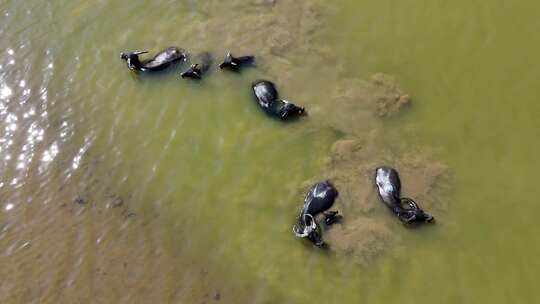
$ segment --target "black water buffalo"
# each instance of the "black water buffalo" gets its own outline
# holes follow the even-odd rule
[[[408,224],[422,222],[430,223],[430,222],[434,221],[434,217],[428,213],[424,212],[417,204],[415,201],[409,198],[402,198],[400,195],[401,185],[398,173],[396,170],[390,167],[383,166],[376,169],[375,181],[380,199],[402,222]]]
[[[126,61],[129,69],[133,70],[146,72],[147,71],[157,71],[162,70],[168,67],[175,62],[186,59],[186,54],[185,50],[175,47],[170,47],[156,54],[153,58],[140,61],[139,55],[144,54],[149,52],[147,51],[139,51],[123,52],[120,54],[120,58]]]

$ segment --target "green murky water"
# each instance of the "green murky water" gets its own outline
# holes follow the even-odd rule
[[[307,303],[320,300],[331,303],[485,303],[537,303],[534,275],[540,270],[540,243],[534,229],[539,189],[533,184],[540,144],[536,80],[540,70],[534,65],[540,42],[535,33],[540,6],[529,1],[488,3],[417,1],[413,3],[345,1],[339,2],[235,1],[154,1],[76,2],[0,1],[0,119],[0,303]],[[170,45],[186,48],[193,54],[211,50],[218,62],[227,51],[257,55],[257,67],[238,75],[212,70],[202,82],[180,81],[177,70],[157,75],[134,75],[117,56],[122,50],[147,48],[154,52]],[[291,228],[309,181],[326,179],[335,169],[344,186],[336,207],[344,213],[344,223],[325,235],[333,249],[324,253],[293,237]],[[415,197],[438,218],[436,226],[406,230],[386,213],[369,187],[369,173],[382,160],[403,166],[404,192]],[[273,79],[283,97],[306,106],[311,116],[297,122],[285,124],[266,118],[253,103],[249,85],[256,78]],[[393,115],[378,118],[371,103],[381,91],[364,89],[366,80],[379,71],[393,77],[401,89],[412,97],[412,104]],[[335,141],[358,140],[361,158],[341,159]],[[429,175],[432,163],[444,164],[444,179]],[[353,192],[357,177],[359,193]]]

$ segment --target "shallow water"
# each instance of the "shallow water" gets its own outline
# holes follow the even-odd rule
[[[321,298],[328,302],[413,303],[535,303],[539,298],[534,289],[534,276],[540,269],[540,247],[534,228],[539,189],[533,185],[539,147],[535,80],[540,71],[533,63],[540,46],[534,32],[540,6],[527,0],[519,4],[455,2],[451,4],[423,1],[412,3],[345,1],[331,6],[325,2],[273,1],[152,1],[136,1],[48,3],[33,1],[1,1],[0,42],[0,207],[0,303],[145,303],[149,302],[170,303],[307,303]],[[256,54],[258,66],[241,74],[213,71],[200,83],[178,79],[178,70],[152,75],[133,75],[118,57],[120,51],[146,48],[154,52],[173,44],[196,53],[209,50],[219,59],[228,51]],[[337,206],[344,214],[344,223],[325,234],[333,249],[324,253],[294,238],[290,229],[309,183],[331,176],[344,186]],[[438,222],[432,227],[405,229],[387,214],[369,188],[369,171],[383,160],[396,165],[403,171],[404,193],[421,198],[421,204],[434,212]],[[262,77],[273,80],[285,98],[306,106],[311,116],[285,125],[265,117],[253,103],[249,82]],[[412,97],[412,104],[382,118],[374,111],[375,102],[397,93],[386,85],[373,85],[372,75],[383,71]]]

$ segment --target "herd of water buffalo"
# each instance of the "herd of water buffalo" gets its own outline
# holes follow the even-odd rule
[[[337,211],[329,211],[338,196],[338,192],[334,185],[328,181],[317,183],[311,187],[306,196],[298,218],[297,224],[293,226],[293,231],[296,236],[302,238],[307,238],[317,246],[322,248],[327,246],[321,235],[322,231],[321,226],[316,218],[322,214],[325,226],[330,226],[341,218]],[[434,221],[433,216],[422,210],[415,201],[409,198],[401,197],[401,185],[398,173],[394,168],[383,166],[376,169],[375,174],[375,183],[380,200],[386,205],[399,220],[406,224],[425,223],[430,223]],[[190,58],[185,50],[175,47],[169,47],[149,59],[140,60],[139,56],[149,52],[141,51],[121,52],[120,57],[127,62],[128,68],[135,71],[148,72],[164,70],[175,63],[190,60],[192,63],[188,69],[180,74],[182,78],[200,79],[210,69],[213,60],[211,54],[204,52],[194,58]],[[260,108],[269,115],[284,120],[295,118],[306,114],[305,109],[279,97],[276,87],[270,80],[257,80],[252,83],[252,90]],[[244,67],[254,65],[255,58],[251,56],[234,57],[229,52],[218,68],[238,72]]]

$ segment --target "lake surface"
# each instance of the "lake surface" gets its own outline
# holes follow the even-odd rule
[[[510,2],[430,1],[341,1],[337,3],[276,0],[188,1],[4,1],[0,1],[0,303],[311,303],[318,300],[330,303],[534,303],[540,301],[535,279],[540,270],[540,244],[536,222],[540,189],[535,183],[540,149],[538,88],[540,39],[536,33],[540,22],[540,3],[529,1]],[[256,55],[258,65],[239,74],[213,70],[200,82],[179,79],[184,65],[156,75],[134,74],[118,56],[121,51],[146,48],[153,53],[172,45],[185,48],[193,55],[210,50],[218,63],[227,52]],[[324,252],[293,236],[291,229],[310,183],[334,178],[341,193],[335,207],[343,213],[344,221],[324,234],[331,248]],[[408,230],[390,215],[374,194],[369,172],[384,162],[403,170],[404,191],[437,217],[436,224]],[[307,107],[309,116],[288,124],[273,120],[256,108],[249,84],[260,77],[275,81],[282,97]],[[380,103],[397,93],[410,95],[412,103],[391,113],[380,113]]]

